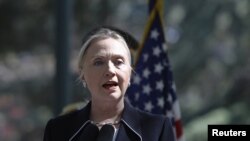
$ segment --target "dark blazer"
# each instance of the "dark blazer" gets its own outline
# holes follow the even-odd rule
[[[132,107],[129,103],[125,102],[125,107],[122,116],[119,129],[117,134],[116,141],[175,141],[172,125],[169,119],[165,117],[144,112],[136,109]],[[46,126],[43,141],[77,141],[82,131],[90,121],[89,118],[91,103],[90,101],[83,109],[64,115],[55,118],[50,120],[49,121]]]

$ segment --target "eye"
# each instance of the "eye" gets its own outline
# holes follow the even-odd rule
[[[120,65],[124,64],[124,61],[121,59],[116,59],[114,63],[115,63],[116,66],[120,66]]]
[[[99,60],[95,60],[94,62],[94,66],[99,66],[105,63],[104,62],[104,61],[97,59]]]

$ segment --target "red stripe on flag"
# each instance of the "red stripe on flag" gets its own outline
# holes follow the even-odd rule
[[[179,120],[175,121],[176,134],[177,138],[177,139],[181,137],[183,134],[183,130],[181,120]]]

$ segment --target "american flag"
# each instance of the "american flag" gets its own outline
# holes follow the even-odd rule
[[[184,140],[183,137],[183,131],[181,123],[181,118],[180,109],[178,101],[176,94],[176,90],[175,85],[173,78],[173,73],[172,73],[167,54],[167,46],[165,40],[162,23],[161,19],[156,9],[151,14],[145,32],[144,40],[142,45],[139,49],[135,66],[135,73],[132,77],[131,81],[131,85],[127,91],[127,97],[131,104],[137,108],[146,111],[156,114],[162,114],[167,116],[172,119],[173,127],[178,141]]]

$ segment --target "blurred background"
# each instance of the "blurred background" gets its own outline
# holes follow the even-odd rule
[[[77,0],[69,2],[64,6],[62,1],[36,0],[0,0],[0,141],[42,141],[44,127],[49,119],[59,114],[63,107],[67,104],[80,102],[86,100],[87,92],[77,80],[77,71],[76,62],[83,35],[92,28],[102,24],[115,26],[134,35],[135,39],[141,42],[148,14],[148,4],[146,0]],[[165,0],[164,15],[164,29],[169,50],[168,54],[173,71],[180,105],[184,130],[184,135],[187,141],[207,141],[207,124],[250,124],[250,117],[250,71],[250,0],[194,0],[190,1],[180,0]],[[65,71],[63,80],[67,82],[65,87],[57,84],[59,79],[57,68],[61,62],[65,62],[69,69],[68,71],[61,67],[60,71]],[[57,31],[64,27],[63,23],[57,24],[61,20],[68,24],[64,34]],[[65,7],[69,10],[63,10],[66,16],[58,15],[59,7]],[[62,34],[70,39],[60,41],[59,39]]]

